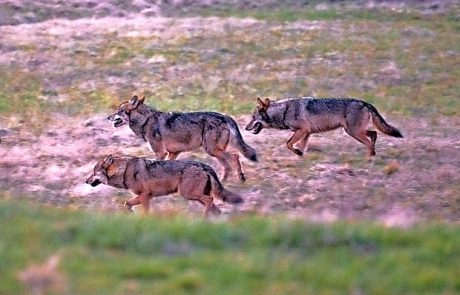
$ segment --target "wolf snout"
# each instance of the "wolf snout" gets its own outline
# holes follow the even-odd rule
[[[246,131],[250,131],[254,128],[254,124],[255,123],[251,122],[247,124],[245,128]]]
[[[91,178],[88,178],[85,182],[93,187],[95,187],[102,183],[99,179],[93,179],[93,177],[89,177]]]
[[[247,126],[246,130],[249,131],[251,131],[252,129],[253,134],[257,134],[261,132],[260,131],[264,128],[263,127],[262,123],[258,122],[256,122],[250,126]]]

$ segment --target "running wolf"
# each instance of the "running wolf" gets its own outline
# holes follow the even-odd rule
[[[367,146],[369,156],[375,156],[375,143],[377,139],[377,131],[367,130],[367,126],[371,117],[373,123],[381,132],[394,137],[403,137],[399,130],[388,124],[373,105],[361,100],[349,98],[328,98],[320,99],[308,97],[286,99],[271,102],[267,97],[264,102],[259,98],[257,98],[258,105],[254,111],[251,120],[245,128],[257,135],[264,128],[284,129],[294,131],[293,135],[286,143],[287,148],[300,156],[302,155],[307,143],[308,138],[312,134],[332,130],[341,127],[352,137]],[[298,143],[297,147],[293,147],[295,143]]]
[[[206,206],[202,215],[206,215],[210,212],[214,214],[220,213],[220,211],[213,203],[213,199],[217,198],[233,204],[242,203],[243,199],[238,195],[224,188],[213,169],[209,166],[203,163],[195,161],[169,160],[171,161],[155,160],[144,157],[124,156],[115,156],[109,155],[97,162],[90,177],[85,182],[94,187],[102,183],[113,187],[127,189],[137,196],[125,202],[125,207],[131,211],[133,206],[141,204],[145,213],[149,210],[149,202],[151,198],[165,195],[177,192],[185,198],[189,200],[197,201]]]
[[[108,116],[108,120],[112,121],[115,128],[128,124],[132,131],[146,142],[159,159],[175,160],[181,152],[195,150],[201,147],[210,155],[217,158],[219,162],[225,168],[222,180],[226,180],[232,168],[231,164],[236,167],[240,180],[245,182],[245,176],[243,172],[238,153],[231,153],[227,150],[229,146],[234,148],[244,155],[247,159],[256,162],[257,158],[256,152],[252,147],[245,143],[240,132],[237,124],[231,117],[215,112],[190,112],[186,113],[176,112],[162,112],[144,104],[145,97],[140,99],[134,95],[130,100],[121,103],[116,112]]]

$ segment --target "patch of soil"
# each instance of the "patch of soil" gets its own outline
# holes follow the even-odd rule
[[[451,131],[450,126],[458,126],[460,120],[444,118],[429,123],[420,119],[401,119],[387,118],[389,122],[400,128],[405,136],[402,140],[380,134],[377,143],[377,156],[370,161],[365,160],[366,147],[339,130],[311,136],[307,154],[300,158],[285,148],[284,144],[291,132],[264,130],[257,136],[242,130],[246,141],[258,151],[260,160],[257,164],[243,160],[247,181],[241,184],[234,174],[225,185],[244,197],[245,203],[239,206],[218,203],[225,214],[237,214],[247,212],[266,215],[281,214],[317,222],[328,222],[336,220],[372,220],[391,226],[407,226],[420,221],[435,220],[458,222],[460,215],[460,137]],[[102,185],[94,188],[84,183],[97,160],[110,153],[154,156],[143,142],[134,136],[129,127],[113,128],[105,118],[105,113],[88,118],[61,118],[37,136],[23,128],[17,128],[4,132],[0,146],[0,190],[6,191],[6,196],[28,198],[59,207],[73,207],[88,210],[123,210],[122,203],[132,196],[127,192]],[[178,194],[152,199],[153,212],[179,211],[200,214],[202,210],[201,205],[185,201]],[[202,151],[182,154],[180,159],[194,159],[208,162],[219,172],[221,167]],[[248,121],[248,117],[243,117],[238,120],[242,127]]]

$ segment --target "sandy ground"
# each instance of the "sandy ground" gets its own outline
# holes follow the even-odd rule
[[[235,214],[242,212],[271,215],[282,214],[312,221],[328,222],[342,219],[353,220],[374,220],[388,225],[405,226],[421,221],[432,220],[459,222],[460,202],[459,193],[460,138],[449,130],[459,124],[457,119],[444,119],[429,123],[421,119],[388,120],[401,129],[406,138],[398,139],[379,134],[377,145],[377,156],[371,161],[365,161],[366,148],[340,130],[312,136],[307,154],[302,159],[286,149],[284,143],[290,132],[265,130],[257,136],[243,130],[243,134],[248,143],[257,149],[261,160],[257,163],[244,162],[248,182],[241,184],[234,175],[225,185],[244,196],[246,202],[238,207],[219,203],[225,214]],[[6,190],[10,198],[22,197],[59,207],[73,207],[88,210],[123,210],[122,205],[131,195],[127,192],[102,185],[95,188],[83,183],[96,161],[108,153],[144,155],[152,155],[144,143],[134,135],[127,126],[115,129],[105,118],[105,114],[99,114],[90,118],[82,119],[63,118],[57,123],[38,136],[23,129],[13,129],[3,133],[0,149],[0,190]],[[191,214],[199,214],[202,209],[199,204],[193,204],[175,195],[153,199],[152,204],[154,212],[182,211]],[[202,151],[182,154],[181,159],[196,159],[208,162],[219,171],[220,167]],[[242,127],[248,118],[241,117],[239,122]]]

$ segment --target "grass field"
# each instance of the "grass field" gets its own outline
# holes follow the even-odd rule
[[[415,227],[410,230],[384,228],[375,224],[353,223],[339,223],[331,225],[309,224],[279,218],[239,217],[213,222],[197,219],[191,220],[178,216],[146,217],[95,213],[38,207],[32,204],[1,201],[0,206],[0,225],[2,234],[0,238],[0,294],[27,294],[27,290],[16,281],[17,273],[31,263],[43,263],[48,257],[57,253],[61,254],[61,263],[51,277],[65,276],[59,284],[49,291],[58,294],[64,290],[70,294],[300,294],[456,294],[460,292],[460,281],[458,274],[460,228],[446,224],[428,224]]]
[[[187,6],[182,0],[151,7],[148,1],[68,1],[56,5],[41,0],[0,3],[0,294],[93,294],[460,294],[460,226],[460,138],[456,129],[460,122],[460,5],[454,1],[326,1],[240,1],[235,6],[219,0],[211,7],[198,0]],[[340,131],[312,136],[307,154],[301,159],[285,149],[288,132],[264,130],[258,137],[242,130],[244,139],[259,152],[259,164],[243,162],[248,180],[243,185],[233,178],[224,185],[244,196],[245,204],[238,206],[219,204],[224,217],[206,221],[198,217],[202,208],[175,196],[152,200],[153,213],[148,216],[122,213],[122,204],[130,196],[126,191],[100,186],[96,190],[83,183],[96,160],[110,152],[153,156],[128,128],[113,129],[105,118],[118,104],[135,93],[146,95],[148,104],[167,111],[213,110],[233,115],[242,129],[255,105],[256,96],[278,98],[302,96],[357,97],[373,103],[389,122],[401,129],[405,137],[401,140],[379,135],[375,160],[364,160],[365,147]],[[218,166],[201,151],[180,155]],[[55,254],[61,258],[57,270],[47,265]]]

